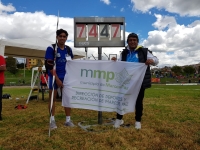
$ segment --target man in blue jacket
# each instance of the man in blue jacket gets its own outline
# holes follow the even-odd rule
[[[158,60],[147,48],[143,48],[142,46],[138,46],[139,40],[138,35],[134,33],[132,33],[128,35],[127,40],[128,46],[122,51],[121,56],[121,61],[133,62],[144,63],[147,65],[147,69],[144,77],[143,82],[141,87],[136,101],[135,110],[135,120],[136,120],[135,124],[135,128],[137,129],[141,129],[141,120],[143,112],[143,101],[145,90],[146,88],[150,88],[151,86],[151,77],[150,66],[148,65],[157,65],[159,61]],[[124,116],[117,113],[117,117],[115,121],[114,127],[117,128],[119,128],[124,122],[122,119],[123,117]],[[116,58],[113,58],[111,59],[116,61]]]

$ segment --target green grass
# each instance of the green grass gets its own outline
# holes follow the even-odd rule
[[[23,70],[18,70],[18,71],[15,75],[10,73],[9,71],[5,71],[5,85],[9,86],[10,84],[10,82],[16,82],[16,85],[21,85],[23,84],[21,83],[19,83],[19,80],[22,82],[23,79],[25,82],[25,84],[22,85],[26,85],[30,85],[31,81],[32,74],[32,70],[25,70],[25,78],[24,75],[24,70],[22,69]]]
[[[165,78],[160,78],[160,82],[161,84],[172,83],[177,83],[177,79],[175,78],[171,78],[163,77]],[[191,83],[198,83],[199,81],[199,77],[195,78],[191,78],[179,79],[179,83],[188,83],[188,80],[191,79]]]
[[[58,129],[51,131],[51,137],[48,137],[48,130],[49,118],[47,106],[48,104],[48,94],[45,94],[45,100],[36,101],[36,100],[29,101],[28,108],[23,110],[17,110],[13,108],[19,104],[24,104],[31,88],[20,88],[4,87],[4,93],[10,93],[13,100],[3,99],[3,121],[0,122],[0,150],[17,150],[21,149],[34,150],[49,150],[54,149],[59,150],[72,149],[76,150],[85,149],[106,150],[104,149],[129,150],[147,149],[150,150],[183,150],[181,149],[195,150],[200,149],[200,86],[177,86],[153,85],[150,89],[146,90],[144,102],[144,110],[142,124],[142,129],[138,131],[134,127],[134,113],[131,113],[124,115],[124,120],[126,124],[130,123],[132,127],[128,128],[113,129],[111,126],[100,126],[92,127],[93,130],[99,130],[104,132],[86,132],[78,126],[78,123],[82,121],[86,121],[90,123],[94,123],[93,120],[97,120],[98,112],[90,110],[76,109],[72,109],[72,119],[76,126],[75,128],[70,128],[63,125],[65,118],[64,112],[60,101],[56,101],[56,120]],[[115,117],[116,113],[114,112],[103,112],[103,119]],[[21,98],[18,100],[14,99],[17,97]]]

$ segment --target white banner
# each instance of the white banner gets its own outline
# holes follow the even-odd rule
[[[134,112],[136,100],[142,83],[147,66],[143,63],[136,63],[117,61],[116,62],[112,61],[100,61],[78,60],[73,60],[71,61],[67,61],[65,78],[63,84],[64,84],[62,100],[62,106],[66,107],[77,108],[89,109],[93,110],[102,111],[112,112],[114,111],[122,115],[126,114],[124,113]]]

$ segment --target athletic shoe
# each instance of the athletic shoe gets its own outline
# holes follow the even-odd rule
[[[113,127],[115,128],[119,128],[120,126],[121,125],[125,122],[122,120],[116,119],[114,124]]]
[[[65,122],[64,126],[65,124],[65,126],[74,127],[75,126],[72,121],[68,121],[70,122]]]
[[[50,126],[51,130],[58,128],[57,127],[55,121],[56,120],[52,120]]]
[[[141,123],[137,121],[135,123],[135,128],[137,129],[141,129]]]

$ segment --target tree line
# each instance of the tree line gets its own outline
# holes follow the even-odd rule
[[[172,71],[177,75],[179,76],[180,75],[189,75],[197,73],[196,72],[195,68],[192,66],[185,66],[183,67],[177,66],[176,65],[172,67],[171,70]]]
[[[24,67],[24,63],[19,63],[19,62],[16,58],[8,56],[6,59],[5,57],[6,61],[6,65],[7,71],[8,71],[13,74],[15,75],[18,71],[18,69],[23,69]]]

